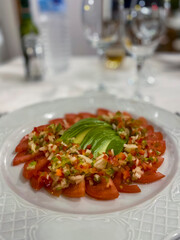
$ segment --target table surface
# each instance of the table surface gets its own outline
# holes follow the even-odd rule
[[[0,113],[5,112],[10,112],[25,106],[43,101],[47,101],[59,98],[70,97],[86,94],[89,89],[94,89],[97,85],[97,81],[102,80],[108,90],[119,97],[126,98],[131,98],[132,96],[133,87],[130,83],[135,76],[135,64],[133,59],[126,57],[120,69],[114,71],[105,69],[102,64],[98,61],[96,57],[88,57],[72,57],[68,69],[54,76],[50,77],[38,82],[29,82],[25,80],[24,73],[24,66],[22,58],[18,58],[1,66],[0,69]],[[156,55],[152,58],[146,61],[144,71],[147,75],[155,77],[156,81],[154,85],[149,86],[145,84],[142,88],[142,92],[148,96],[151,96],[151,103],[172,112],[180,112],[180,55],[166,54],[159,55]]]

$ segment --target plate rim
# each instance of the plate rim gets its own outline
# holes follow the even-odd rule
[[[12,115],[17,113],[21,111],[27,110],[35,107],[38,106],[46,104],[52,104],[56,102],[69,100],[78,99],[88,98],[105,97],[109,97],[113,98],[117,100],[121,100],[133,103],[145,105],[150,105],[148,106],[154,107],[159,110],[162,111],[163,111],[171,115],[177,119],[180,123],[180,117],[179,117],[172,112],[166,109],[155,105],[155,104],[148,102],[141,102],[137,100],[129,99],[118,97],[112,94],[107,94],[101,93],[103,94],[95,94],[91,96],[87,95],[89,96],[82,95],[80,96],[72,97],[60,98],[51,100],[43,101],[31,104],[30,105],[19,108],[2,116],[0,119],[0,123],[1,125],[1,121]],[[1,147],[0,149],[1,151]]]

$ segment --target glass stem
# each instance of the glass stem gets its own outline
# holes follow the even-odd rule
[[[98,56],[99,60],[100,69],[98,79],[98,91],[100,92],[104,92],[105,90],[105,85],[103,80],[104,78],[103,74],[103,70],[102,67],[103,69],[102,63],[104,56],[105,52],[103,48],[98,48],[97,51]]]
[[[135,84],[134,94],[136,99],[141,99],[142,94],[141,93],[141,86],[142,82],[141,84],[142,78],[142,70],[144,65],[144,61],[145,59],[141,57],[139,58],[137,58],[136,63],[136,68],[137,74]]]

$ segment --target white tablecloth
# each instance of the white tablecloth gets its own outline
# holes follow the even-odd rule
[[[5,112],[10,112],[22,107],[35,103],[59,98],[77,96],[85,94],[88,89],[97,87],[97,80],[100,79],[104,82],[107,88],[110,92],[115,94],[119,97],[126,98],[131,98],[133,86],[129,85],[129,81],[135,77],[135,65],[133,60],[127,57],[119,70],[114,71],[105,69],[98,61],[96,57],[73,57],[70,62],[69,68],[66,71],[62,72],[55,76],[39,82],[27,82],[24,77],[24,67],[22,58],[17,58],[10,62],[5,64],[0,67],[0,113]],[[152,97],[152,103],[158,106],[173,112],[180,111],[180,55],[172,55],[165,54],[161,55],[157,55],[146,62],[144,70],[147,74],[156,76],[156,83],[152,86],[144,86],[142,89],[143,93]]]

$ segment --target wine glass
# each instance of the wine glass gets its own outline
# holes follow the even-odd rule
[[[119,0],[83,0],[82,5],[82,21],[84,29],[84,33],[86,38],[93,48],[95,48],[100,59],[103,58],[104,54],[106,50],[109,46],[117,41],[119,37]],[[102,75],[99,80],[99,84],[98,89],[99,91],[104,90],[106,89],[102,80]]]
[[[141,89],[142,86],[145,81],[142,74],[142,70],[145,60],[153,54],[158,45],[165,30],[165,21],[166,21],[170,4],[168,0],[131,0],[128,6],[126,2],[121,1],[121,13],[123,25],[122,34],[122,41],[124,46],[128,53],[136,59],[137,78],[134,81],[134,98],[141,100],[150,100],[149,96],[144,96]]]

